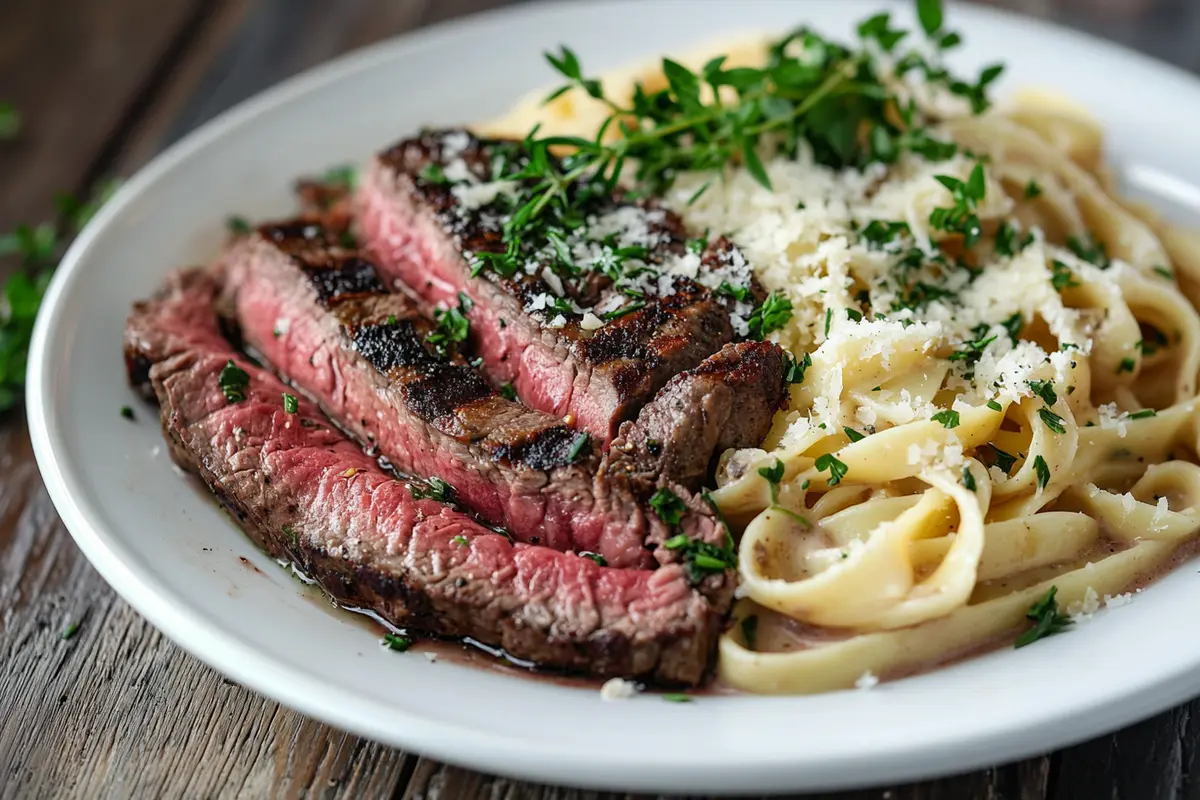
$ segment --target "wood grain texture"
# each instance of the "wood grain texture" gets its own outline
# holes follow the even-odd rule
[[[611,798],[627,796],[558,788],[484,775],[382,747],[314,722],[227,681],[163,637],[121,602],[84,560],[58,521],[38,477],[22,421],[12,417],[0,426],[0,797],[198,797]],[[296,72],[348,50],[425,24],[505,3],[498,0],[127,0],[5,0],[0,3],[0,97],[26,109],[30,128],[15,149],[0,150],[6,192],[0,196],[0,225],[44,217],[56,191],[78,189],[106,171],[129,172],[172,141],[227,107]],[[1158,798],[1200,798],[1200,701],[1063,752],[961,776],[904,786],[827,795],[840,800],[890,800]],[[1199,69],[1200,8],[1190,0],[1108,0],[1105,14],[1089,13],[1083,0],[1003,0],[993,3],[1089,27]],[[61,637],[72,623],[80,626],[72,638]]]

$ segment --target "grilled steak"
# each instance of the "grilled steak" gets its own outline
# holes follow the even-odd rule
[[[542,178],[502,179],[523,169],[527,175],[545,165],[560,175],[568,170],[544,150],[534,154],[523,143],[480,140],[462,131],[442,131],[405,141],[379,155],[359,191],[358,202],[363,239],[388,279],[408,285],[429,310],[437,304],[453,305],[460,291],[472,300],[471,320],[478,337],[473,343],[489,375],[498,382],[512,382],[524,403],[575,422],[607,445],[623,420],[630,419],[674,375],[695,366],[738,334],[745,335],[756,288],[742,254],[727,241],[687,242],[679,217],[650,203],[625,200],[600,178],[581,178],[562,189],[563,202],[544,203],[535,222],[518,231],[515,221],[531,207],[522,192],[535,190]]]
[[[342,602],[375,610],[393,623],[443,635],[470,636],[536,662],[604,676],[632,676],[669,684],[695,684],[703,678],[732,589],[728,573],[708,575],[695,590],[684,567],[675,563],[652,570],[603,568],[588,558],[507,540],[462,512],[432,499],[416,499],[411,487],[379,467],[359,446],[328,424],[315,405],[302,398],[290,414],[282,397],[288,388],[269,373],[239,356],[219,332],[215,312],[216,284],[206,272],[193,270],[174,275],[159,296],[136,305],[126,327],[125,348],[130,381],[160,402],[162,424],[176,462],[203,479],[253,539],[270,554],[290,560]],[[225,366],[232,361],[245,372],[242,380]]]
[[[643,493],[658,485],[664,474],[691,492],[699,491],[709,472],[711,458],[730,448],[758,447],[769,432],[774,414],[787,400],[783,353],[776,345],[764,342],[731,343],[693,369],[674,377],[634,421],[624,423],[607,456],[607,470],[610,475],[620,475]]]
[[[400,471],[448,481],[463,504],[520,540],[561,550],[599,553],[611,566],[651,566],[655,561],[644,545],[652,529],[665,527],[657,517],[647,514],[622,481],[594,482],[599,460],[586,437],[547,414],[502,397],[464,361],[437,352],[428,344],[433,327],[407,295],[385,291],[371,263],[338,244],[339,235],[310,218],[264,226],[255,235],[241,240],[223,258],[224,307],[237,324],[243,341],[266,358],[276,370],[304,390],[359,441],[373,445]],[[702,470],[711,454],[703,455]]]

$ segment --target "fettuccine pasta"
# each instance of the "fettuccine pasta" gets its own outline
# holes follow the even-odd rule
[[[762,152],[769,189],[746,168],[731,165],[714,185],[711,174],[680,174],[663,199],[693,230],[728,234],[745,253],[762,285],[790,301],[791,318],[769,336],[792,354],[805,373],[761,448],[724,454],[713,499],[742,533],[738,546],[739,602],[720,646],[719,675],[730,686],[754,692],[814,693],[923,669],[1014,638],[1036,624],[1036,609],[1049,598],[1066,611],[1091,611],[1163,570],[1200,527],[1200,478],[1196,382],[1200,367],[1200,240],[1115,194],[1102,160],[1102,130],[1085,112],[1039,92],[1022,92],[1006,107],[978,115],[917,87],[911,91],[958,153],[938,162],[907,152],[894,162],[838,171],[820,164],[802,140],[794,154]],[[556,135],[594,136],[607,111],[576,89],[543,106],[534,97],[483,130],[522,137],[535,122]],[[719,52],[738,64],[761,64],[767,55],[764,36],[678,59],[695,70]],[[965,192],[980,224],[977,243],[930,223],[959,200]],[[662,85],[658,67],[648,65],[602,76],[608,95],[628,100],[637,84]]]

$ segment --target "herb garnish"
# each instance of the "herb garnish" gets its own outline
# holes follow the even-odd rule
[[[60,638],[63,640],[69,640],[75,636],[80,627],[80,623],[72,621],[60,632]]]
[[[455,492],[453,487],[447,482],[436,476],[431,476],[422,484],[414,482],[407,484],[411,495],[415,499],[432,499],[445,504],[453,501]]]
[[[970,491],[975,492],[977,489],[977,485],[973,474],[967,466],[962,466],[962,478],[964,486]]]
[[[1021,635],[1015,642],[1014,647],[1019,648],[1026,646],[1040,639],[1060,633],[1073,624],[1073,620],[1068,616],[1059,613],[1056,597],[1057,587],[1052,585],[1045,595],[1031,606],[1026,614],[1026,618],[1034,622],[1034,626]]]
[[[989,409],[998,412],[1003,410],[1003,406],[995,400],[988,400],[986,404]]]
[[[1065,289],[1079,286],[1080,282],[1076,280],[1075,275],[1071,269],[1064,263],[1056,259],[1052,261],[1052,276],[1051,281],[1053,288],[1061,292]]]
[[[292,526],[288,525],[283,525],[281,531],[289,540],[294,546],[298,545],[298,534]]]
[[[666,524],[673,527],[680,522],[687,509],[682,499],[671,490],[665,487],[658,490],[650,499],[649,505]]]
[[[818,471],[829,471],[830,475],[827,481],[829,486],[836,486],[844,478],[848,471],[847,465],[839,460],[832,454],[825,454],[816,458],[815,467]]]
[[[249,375],[236,365],[231,358],[223,368],[218,377],[218,384],[226,398],[230,402],[243,402],[246,398],[246,389],[249,385],[250,381]]]
[[[452,537],[451,542],[459,546],[468,546],[468,540],[466,536],[460,534]]]
[[[121,406],[120,412],[121,416],[126,419],[130,421],[135,421],[135,417],[133,409],[129,406]]]
[[[939,175],[934,178],[951,192],[954,205],[949,208],[935,208],[931,213],[929,220],[931,227],[951,233],[957,233],[963,236],[965,246],[969,248],[978,242],[982,234],[982,225],[976,213],[979,202],[985,198],[986,190],[986,177],[982,163],[976,163],[967,181],[951,176]]]
[[[756,340],[762,340],[768,334],[784,327],[793,315],[793,307],[791,301],[780,292],[773,292],[761,305],[754,309],[748,320],[749,328],[749,337]]]
[[[803,382],[807,369],[812,366],[812,362],[810,354],[805,352],[801,359],[795,359],[790,353],[784,352],[784,379],[791,384],[798,384]]]
[[[1034,199],[1040,196],[1044,192],[1035,179],[1030,179],[1025,188],[1024,194],[1027,199]]]
[[[941,424],[947,429],[952,429],[960,426],[960,413],[951,409],[945,409],[933,415],[931,420]]]
[[[1053,405],[1057,402],[1058,398],[1056,391],[1054,390],[1052,381],[1046,380],[1035,380],[1028,383],[1030,389],[1048,405]]]
[[[285,413],[294,414],[298,412],[299,405],[297,397],[289,393],[284,392],[283,395],[283,405]]]
[[[1010,474],[1013,467],[1018,459],[1018,457],[1002,450],[995,445],[990,443],[986,446],[992,451],[993,457],[993,465],[1006,474]]]
[[[1052,411],[1048,408],[1040,408],[1038,413],[1045,425],[1053,432],[1059,434],[1065,434],[1066,430],[1063,424],[1063,418]]]
[[[606,559],[601,555],[597,553],[588,551],[578,553],[581,557],[589,559],[599,566],[603,567],[608,565]]]
[[[852,443],[854,443],[862,440],[867,437],[860,432],[848,426],[843,426],[843,430]]]
[[[692,702],[692,697],[686,694],[680,693],[665,693],[661,695],[664,701],[676,703],[687,703]]]
[[[1130,373],[1134,372],[1136,365],[1135,359],[1128,357],[1121,359],[1117,369],[1117,374],[1129,372]]]
[[[410,637],[404,635],[392,633],[386,633],[383,638],[383,644],[389,649],[398,652],[404,652],[410,649],[412,645],[412,641]]]
[[[1088,233],[1083,236],[1071,236],[1067,238],[1066,243],[1069,250],[1075,255],[1082,260],[1104,269],[1108,268],[1111,264],[1105,245],[1098,241]]]
[[[426,341],[438,355],[445,357],[452,346],[464,341],[468,338],[470,330],[470,322],[466,314],[471,308],[473,304],[469,297],[465,293],[459,292],[459,305],[455,307],[435,310],[434,315],[436,326],[434,330],[427,335]]]
[[[1157,413],[1154,409],[1144,409],[1132,413],[1129,415],[1129,419],[1136,420],[1155,417]]]
[[[779,485],[783,478],[785,470],[783,462],[777,458],[772,466],[757,469],[758,474],[768,482],[772,507],[778,503],[778,491]]]
[[[514,401],[517,399],[517,393],[514,385],[510,382],[506,382],[499,387],[499,394],[507,400]]]
[[[591,437],[589,433],[585,432],[581,432],[573,442],[567,454],[567,459],[569,463],[574,463],[580,459],[586,452],[590,452],[591,442]]]
[[[694,584],[699,582],[707,575],[736,568],[737,562],[737,555],[730,536],[723,547],[699,540],[689,538],[684,534],[678,534],[664,541],[663,547],[668,550],[682,550],[683,561],[690,582]]]
[[[16,108],[11,102],[0,102],[0,141],[9,141],[16,138],[20,131],[22,123],[20,112]]]
[[[743,638],[748,650],[756,650],[758,618],[755,614],[742,619],[740,626]]]
[[[1034,460],[1033,465],[1036,476],[1039,489],[1044,489],[1048,483],[1051,477],[1049,468],[1047,463],[1041,455],[1037,455]]]
[[[231,235],[238,236],[246,235],[252,232],[253,227],[249,221],[244,217],[237,215],[231,215],[226,220],[226,226],[227,230]]]

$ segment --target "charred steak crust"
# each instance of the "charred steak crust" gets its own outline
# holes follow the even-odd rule
[[[425,345],[432,327],[407,295],[389,292],[376,280],[369,261],[344,248],[311,219],[263,225],[257,234],[240,241],[224,255],[220,268],[225,277],[221,309],[240,330],[240,337],[277,371],[319,403],[350,434],[377,450],[402,472],[445,480],[463,505],[522,541],[568,551],[596,553],[612,566],[649,568],[657,562],[645,542],[662,539],[663,522],[645,511],[640,498],[622,481],[597,482],[600,460],[575,431],[559,419],[502,397],[461,357],[437,353]],[[701,526],[716,525],[710,514],[695,523]]]
[[[508,248],[502,228],[511,215],[504,183],[494,181],[506,161],[523,158],[521,143],[479,139],[463,131],[434,131],[400,143],[379,155],[358,193],[361,233],[387,279],[410,287],[427,310],[463,291],[475,302],[470,317],[480,338],[474,343],[492,380],[513,382],[524,402],[558,416],[570,416],[605,444],[611,440],[621,422],[631,418],[674,375],[692,367],[745,330],[745,319],[759,290],[739,252],[725,238],[691,249],[679,217],[649,201],[633,202],[592,182],[571,184],[566,190],[588,213],[575,229],[585,231],[569,241],[555,235],[528,253],[519,253],[504,270],[491,266]],[[742,301],[719,296],[711,290],[727,277],[746,286]],[[578,266],[562,267],[566,250],[572,259],[599,266],[579,273]],[[639,267],[620,276],[613,260],[633,259]]]
[[[209,274],[195,269],[174,275],[155,299],[137,304],[126,326],[125,344],[131,382],[150,381],[175,461],[207,483],[253,540],[272,555],[290,560],[341,602],[375,610],[391,622],[439,635],[472,637],[538,663],[597,675],[635,677],[664,684],[693,685],[703,680],[732,590],[728,579],[715,602],[691,587],[681,566],[671,564],[652,571],[602,567],[587,558],[509,541],[456,510],[430,499],[415,499],[406,485],[378,467],[358,445],[324,422],[317,406],[302,398],[296,413],[287,413],[280,398],[287,387],[270,373],[237,355],[219,332],[214,309],[217,288]],[[250,375],[245,400],[231,403],[218,387],[217,376],[230,358]]]

